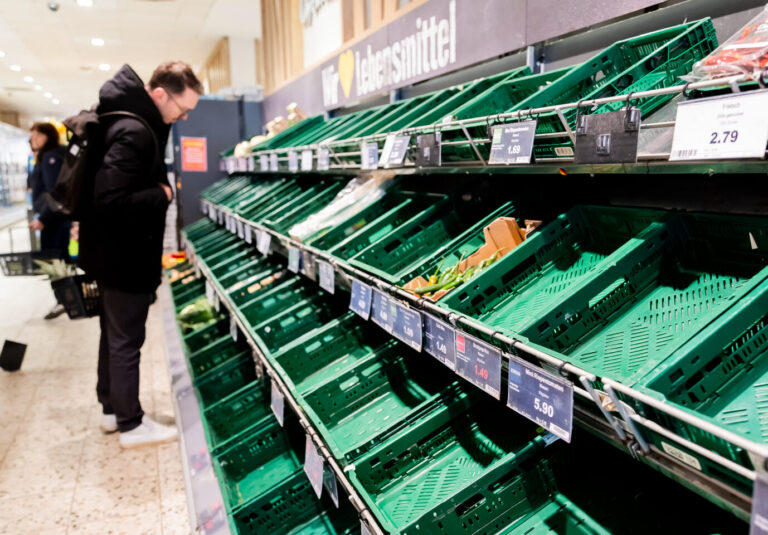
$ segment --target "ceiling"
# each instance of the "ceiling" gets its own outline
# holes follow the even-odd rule
[[[91,0],[92,7],[80,6],[88,0],[56,0],[58,10],[49,9],[50,0],[0,0],[0,57],[0,92],[0,111],[18,111],[22,117],[22,127],[27,128],[30,122],[47,117],[62,119],[97,102],[99,87],[125,63],[130,64],[144,80],[148,79],[155,67],[164,61],[179,59],[190,63],[197,72],[222,36],[261,38],[260,0]],[[103,39],[103,46],[93,46],[92,38]],[[21,66],[21,71],[10,70],[12,66]],[[101,63],[110,67],[100,71]]]

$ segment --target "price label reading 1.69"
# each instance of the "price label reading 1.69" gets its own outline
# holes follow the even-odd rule
[[[393,328],[393,322],[394,316],[393,312],[394,304],[388,296],[378,290],[374,289],[373,291],[371,309],[371,320],[385,330],[386,332],[391,333]]]
[[[564,379],[553,375],[521,359],[511,356],[509,362],[509,384],[507,405],[512,409],[546,429],[566,442],[570,442],[572,431],[573,405],[573,385]]]
[[[396,313],[393,322],[393,327],[392,334],[397,338],[416,350],[421,352],[423,339],[422,328],[422,318],[420,313],[396,302]]]
[[[678,106],[673,141],[670,157],[670,161],[681,160],[729,159],[738,158],[763,158],[768,138],[768,91],[755,91],[682,102]]]
[[[496,398],[500,400],[501,376],[501,352],[496,348],[478,339],[460,332],[456,330],[455,339],[456,373]]]
[[[351,288],[349,308],[365,320],[369,320],[372,300],[372,288],[353,278]]]

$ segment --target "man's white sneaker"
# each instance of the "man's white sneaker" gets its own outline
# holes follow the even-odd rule
[[[101,429],[103,433],[108,434],[116,432],[118,430],[116,418],[116,414],[102,414],[100,425],[100,429]]]
[[[132,448],[141,446],[171,442],[177,439],[177,429],[174,427],[165,426],[153,421],[149,417],[144,416],[141,424],[137,427],[127,432],[121,432],[119,441],[122,448]]]

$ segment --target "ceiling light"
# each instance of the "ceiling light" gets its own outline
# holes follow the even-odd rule
[[[37,91],[38,91],[42,90],[42,86],[38,84],[34,86],[34,90]]]
[[[77,5],[81,7],[93,7],[93,0],[77,0]]]
[[[60,104],[60,100],[56,98],[55,97],[52,101],[53,104],[56,105]]]
[[[103,71],[107,71],[111,68],[109,64],[103,63],[101,64],[99,64],[99,69]]]
[[[17,65],[11,65],[10,68],[12,71],[19,72],[22,70],[21,66]]]
[[[45,92],[43,96],[48,99],[52,98],[52,93],[48,92]]]
[[[28,83],[32,83],[34,80],[34,78],[30,76],[25,76],[23,79],[24,81]]]
[[[93,46],[98,47],[104,46],[104,39],[95,37],[90,39],[92,40],[90,41]]]

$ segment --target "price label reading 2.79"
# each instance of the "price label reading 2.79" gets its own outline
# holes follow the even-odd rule
[[[493,396],[500,400],[501,376],[501,352],[496,348],[478,339],[457,331],[455,337],[456,373]]]
[[[510,356],[509,365],[509,384],[507,405],[512,409],[546,429],[566,442],[570,442],[572,431],[573,407],[573,385],[564,379],[553,375],[518,358]]]
[[[673,141],[670,157],[670,161],[681,160],[729,159],[738,158],[763,158],[768,138],[768,91],[755,91],[683,102],[678,105]]]

